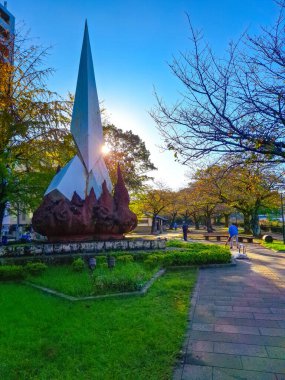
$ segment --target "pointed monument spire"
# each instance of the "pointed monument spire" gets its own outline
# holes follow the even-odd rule
[[[98,99],[93,65],[87,23],[86,21],[80,61],[78,77],[71,125],[71,132],[77,147],[77,155],[63,168],[58,172],[51,182],[45,194],[46,195],[52,192],[54,198],[59,198],[63,195],[71,201],[74,191],[84,200],[93,189],[98,200],[102,192],[102,185],[105,180],[109,192],[112,192],[112,185],[107,168],[104,161],[102,153],[103,139],[103,132],[100,115],[99,103]]]
[[[103,133],[101,121],[99,104],[96,86],[93,64],[88,30],[87,21],[86,21],[82,48],[77,83],[72,119],[71,126],[71,132],[73,136],[83,163],[88,173],[92,170],[98,160],[102,155],[103,137]]]

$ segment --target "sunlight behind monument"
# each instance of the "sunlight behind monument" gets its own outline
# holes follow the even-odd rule
[[[74,104],[71,125],[71,131],[77,150],[77,155],[70,160],[54,177],[45,193],[43,201],[39,208],[34,213],[32,223],[35,231],[47,237],[51,241],[66,241],[101,240],[122,238],[124,233],[131,232],[137,225],[137,216],[129,210],[129,196],[119,167],[118,165],[117,183],[112,197],[112,185],[107,168],[104,161],[104,144],[103,133],[90,44],[87,24],[86,22]]]

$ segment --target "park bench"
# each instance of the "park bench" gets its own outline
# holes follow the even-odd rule
[[[239,242],[243,242],[245,240],[249,243],[253,243],[253,238],[255,237],[251,236],[238,236],[238,240]]]
[[[216,241],[227,240],[229,236],[230,235],[222,234],[205,234],[204,236],[205,240],[209,241],[211,237],[216,239]],[[249,243],[253,243],[253,236],[238,236],[238,241],[241,242],[247,241]]]

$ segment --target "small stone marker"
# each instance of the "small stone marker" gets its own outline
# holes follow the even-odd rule
[[[246,253],[246,246],[243,244],[239,244],[238,249],[238,253],[235,255],[234,256],[235,259],[249,259]]]

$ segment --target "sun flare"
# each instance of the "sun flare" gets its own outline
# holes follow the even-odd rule
[[[103,155],[107,155],[110,151],[111,150],[109,146],[105,144],[102,146],[102,151]]]

